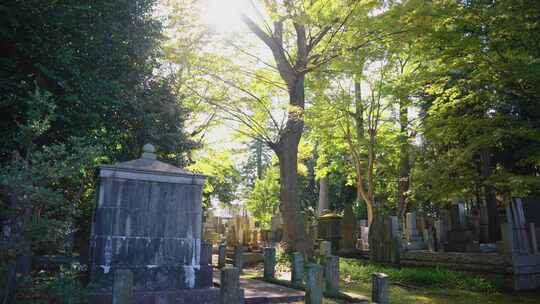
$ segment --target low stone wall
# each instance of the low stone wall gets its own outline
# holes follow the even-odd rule
[[[506,264],[503,256],[497,253],[471,253],[449,252],[412,251],[406,251],[401,253],[401,265],[422,266],[436,266],[443,267],[455,270],[487,272],[494,273],[503,273],[507,272],[507,264]]]
[[[477,272],[498,273],[509,273],[508,265],[501,254],[497,253],[471,253],[449,252],[432,252],[425,250],[419,250],[417,251],[402,251],[400,255],[400,265],[417,266],[442,267],[454,270]],[[355,250],[357,251],[340,252],[339,256],[343,257],[361,259],[369,259],[369,252]]]

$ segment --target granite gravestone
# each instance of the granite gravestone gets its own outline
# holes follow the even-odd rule
[[[450,211],[451,221],[451,230],[447,234],[447,238],[448,242],[446,246],[445,251],[454,252],[480,252],[479,243],[474,241],[474,235],[473,231],[469,228],[466,220],[465,211],[465,206],[463,202],[459,202],[451,205]]]
[[[111,166],[100,166],[99,171],[99,194],[92,224],[91,245],[92,252],[90,262],[91,280],[88,297],[88,303],[111,303],[114,274],[117,270],[130,270],[133,274],[133,303],[219,303],[219,290],[212,287],[212,268],[201,254],[202,212],[201,205],[201,195],[204,176],[191,173],[157,160],[154,147],[148,144],[143,147],[144,152],[141,158]]]

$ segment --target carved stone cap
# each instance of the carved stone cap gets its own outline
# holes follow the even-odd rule
[[[100,176],[105,177],[115,177],[132,179],[151,180],[167,182],[190,183],[200,184],[204,183],[205,175],[190,172],[158,160],[155,153],[156,149],[153,145],[148,143],[143,146],[143,152],[140,158],[133,160],[119,163],[115,165],[104,165],[100,166]]]
[[[157,159],[157,157],[155,153],[156,149],[155,148],[152,144],[148,143],[143,146],[143,152],[141,156],[141,158],[146,159],[153,159],[153,160]]]

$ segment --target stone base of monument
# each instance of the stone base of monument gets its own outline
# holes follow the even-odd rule
[[[153,304],[157,303],[164,304],[184,304],[199,303],[218,304],[220,301],[220,290],[217,288],[200,288],[198,289],[191,289],[168,291],[158,291],[154,292],[148,291],[133,292],[133,298],[134,300],[132,304]],[[94,304],[112,304],[112,292],[89,292],[87,295],[87,302]]]
[[[427,248],[426,244],[422,241],[413,241],[413,242],[404,240],[406,241],[401,241],[402,247],[405,250],[423,250]]]

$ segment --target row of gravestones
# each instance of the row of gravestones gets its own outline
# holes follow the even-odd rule
[[[297,252],[292,254],[291,269],[291,284],[295,287],[305,288],[305,304],[323,304],[323,296],[334,297],[339,297],[339,257],[331,255],[331,243],[327,241],[322,241],[320,247],[319,258],[320,264],[314,263],[308,263],[304,269],[304,258],[302,254]],[[372,302],[384,304],[389,303],[388,289],[389,287],[389,279],[387,275],[382,273],[374,273],[372,276]],[[264,272],[263,279],[270,282],[276,282],[275,274],[276,260],[276,247],[264,247]]]

